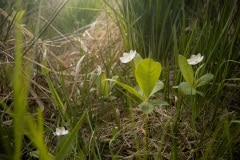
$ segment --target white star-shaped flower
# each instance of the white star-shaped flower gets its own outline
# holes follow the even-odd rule
[[[190,59],[187,59],[188,64],[193,65],[195,65],[199,63],[203,60],[204,56],[200,56],[202,55],[199,53],[196,55],[191,55]]]
[[[123,53],[123,57],[120,57],[120,61],[123,63],[127,63],[131,61],[135,56],[136,54],[136,50],[130,50],[130,52],[128,53]]]
[[[67,129],[66,131],[64,127],[58,127],[60,128],[56,128],[56,132],[54,132],[54,135],[59,136],[68,134],[69,132]]]

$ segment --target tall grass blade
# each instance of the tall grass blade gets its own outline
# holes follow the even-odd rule
[[[43,121],[43,117],[42,112],[39,108],[38,110],[37,117],[37,122],[35,122],[34,118],[31,116],[30,116],[26,118],[26,122],[28,125],[28,130],[26,131],[29,138],[33,143],[39,151],[40,152],[39,156],[40,160],[49,160],[53,159],[53,155],[51,158],[50,155],[48,152],[48,149],[44,141],[44,136]]]
[[[15,46],[15,62],[13,80],[13,94],[15,99],[14,100],[14,112],[13,119],[14,125],[13,123],[14,133],[14,151],[13,160],[17,160],[21,159],[21,155],[23,132],[24,121],[23,120],[25,116],[25,114],[27,110],[27,104],[28,86],[29,88],[28,80],[23,76],[22,57],[22,48],[23,36],[20,29],[16,27],[15,30],[15,37],[16,41]],[[17,12],[16,23],[21,24],[23,16],[24,16],[24,11]]]

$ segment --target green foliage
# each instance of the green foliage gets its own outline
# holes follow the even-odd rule
[[[182,14],[181,9],[183,1],[175,0],[153,0],[149,1],[141,0],[122,0],[115,3],[119,4],[119,5],[121,17],[116,17],[120,19],[119,20],[120,29],[122,30],[123,37],[126,41],[125,48],[130,49],[134,48],[138,50],[143,58],[150,57],[154,59],[164,61],[162,60],[168,57],[168,53],[173,43],[171,41],[172,31],[172,27],[175,23],[178,27],[181,20]]]
[[[195,84],[194,83],[194,75],[193,70],[191,66],[191,65],[188,64],[187,60],[184,56],[180,55],[178,57],[178,61],[180,69],[181,72],[183,76],[185,81],[187,82],[191,85]]]
[[[210,81],[214,78],[213,74],[206,73],[208,74],[205,74],[198,79],[196,81],[196,86],[199,87],[210,83]]]
[[[178,57],[178,62],[181,73],[182,74],[184,79],[187,82],[181,82],[179,85],[179,86],[173,88],[178,88],[179,92],[185,95],[193,95],[198,94],[202,96],[204,96],[205,95],[201,92],[197,90],[197,86],[198,87],[209,84],[212,79],[214,78],[213,74],[208,73],[203,75],[199,78],[198,77],[199,70],[201,69],[203,65],[199,67],[196,71],[195,75],[194,76],[193,68],[188,62],[186,58],[184,56],[180,55]]]
[[[96,18],[96,14],[97,16],[101,10],[102,12],[101,5],[101,1],[93,0],[86,0],[88,1],[82,0],[70,0],[64,8],[56,18],[53,22],[52,25],[56,29],[63,34],[72,32],[89,24],[95,20],[94,18]],[[54,3],[53,5],[56,5],[57,1],[56,2],[52,2]],[[55,6],[53,6],[52,6],[48,9],[50,10],[53,8],[50,8]],[[46,12],[49,12],[47,9]],[[44,15],[47,16],[49,15]]]
[[[128,91],[129,92],[141,100],[144,101],[144,97],[142,96],[141,91],[137,90],[134,88],[128,85],[115,80],[109,79],[106,80],[116,82],[116,84],[117,84]]]
[[[115,82],[113,81],[109,81],[108,83],[107,78],[107,77],[105,73],[100,73],[100,75],[93,73],[92,76],[94,78],[92,78],[96,85],[100,95],[105,98],[109,98],[114,99],[114,96],[110,97],[111,95],[111,91],[113,87],[115,84]],[[115,80],[119,79],[118,78],[118,76],[114,76],[110,79]]]
[[[136,58],[139,60],[134,69],[135,69],[135,76],[138,86],[135,88],[115,80],[111,79],[108,81],[114,81],[119,85],[138,98],[142,101],[139,105],[139,106],[144,113],[147,114],[151,113],[153,111],[154,107],[153,102],[152,104],[150,100],[149,102],[149,98],[162,89],[163,89],[164,84],[159,80],[158,80],[160,76],[162,68],[160,63],[158,62],[153,61],[152,59],[148,58],[141,60],[137,57]],[[164,101],[157,101],[162,103],[157,103],[157,105],[168,104]],[[135,58],[134,56],[133,62]],[[156,105],[156,100],[155,103]]]
[[[35,1],[29,0],[25,0],[22,2],[18,1],[22,8],[26,13],[25,17],[23,20],[29,30],[37,36],[40,34],[46,33],[49,35],[43,35],[49,37],[56,36],[60,33],[64,34],[72,32],[77,30],[89,24],[94,21],[98,13],[102,11],[101,6],[102,5],[101,1],[95,0],[87,0],[89,1],[81,0],[68,0],[64,1],[44,0]],[[0,3],[3,9],[9,13],[10,13],[12,9],[18,11],[18,5],[12,0],[7,0],[9,1],[4,1]],[[38,32],[40,28],[40,33],[36,33],[36,29]]]
[[[118,55],[112,56],[108,62],[104,64],[107,71],[97,74],[93,73],[93,58],[81,60],[81,74],[76,70],[75,77],[65,77],[65,70],[55,71],[55,64],[48,63],[50,56],[45,54],[38,64],[42,71],[35,68],[23,55],[29,51],[34,50],[28,53],[40,52],[42,42],[37,44],[38,38],[44,36],[50,37],[51,30],[45,31],[50,26],[63,33],[71,32],[91,22],[99,11],[100,2],[95,0],[83,1],[72,0],[65,7],[66,1],[57,2],[49,6],[50,1],[45,0],[39,1],[15,1],[0,1],[0,8],[9,13],[8,17],[0,15],[0,88],[1,92],[0,99],[1,118],[0,123],[0,151],[0,159],[107,159],[120,159],[124,158],[143,159],[237,159],[239,154],[240,117],[239,112],[239,36],[240,28],[239,5],[238,1],[225,1],[219,2],[212,0],[207,1],[187,0],[149,0],[122,0],[104,1],[113,10],[123,36],[125,50],[136,49],[142,55],[136,54],[131,64],[132,70],[123,65],[114,62]],[[191,66],[186,57],[199,52],[204,55],[204,64]],[[60,137],[52,136],[52,131],[59,126],[66,126],[70,133]],[[34,31],[34,36],[32,40],[24,42],[22,23],[27,28]],[[132,108],[136,99],[144,117],[137,112],[129,115],[128,111],[132,112]],[[35,99],[43,101],[46,110],[36,109]],[[113,52],[101,47],[101,54],[108,54],[101,57],[107,57]],[[30,97],[33,90],[37,92],[38,97]],[[113,88],[115,84],[120,85],[124,90]],[[178,92],[172,89],[172,85],[177,85]],[[98,92],[97,96],[92,90],[94,86]],[[23,8],[17,6],[23,3]],[[16,10],[11,13],[10,8]],[[41,19],[42,11],[45,15]],[[115,66],[113,69],[106,66]],[[169,106],[159,108],[156,106]],[[134,95],[134,99],[128,95]],[[114,95],[115,100],[111,101]],[[116,44],[111,44],[109,48]],[[178,71],[176,63],[179,67]]]
[[[29,92],[30,85],[28,77],[30,77],[31,73],[31,65],[26,65],[26,67],[23,67],[23,62],[22,58],[23,54],[22,44],[23,40],[23,36],[20,29],[17,26],[15,29],[15,36],[16,40],[15,47],[15,63],[13,75],[13,86],[14,104],[14,108],[12,113],[13,121],[14,143],[14,148],[13,159],[21,159],[22,153],[23,143],[23,139],[24,135],[28,136],[28,137],[33,143],[38,150],[39,150],[40,154],[39,159],[50,159],[47,148],[45,144],[44,139],[43,120],[42,111],[38,110],[37,115],[37,121],[35,121],[33,115],[28,115],[28,104],[27,100]],[[16,19],[16,23],[21,24],[24,14],[24,10],[17,13]]]
[[[102,73],[104,74],[101,74],[100,78],[100,82],[99,89],[100,87],[100,92],[104,97],[108,97],[109,93],[109,89],[110,91],[109,86],[109,85],[106,80],[106,74]]]
[[[206,1],[195,1],[183,0],[179,1],[171,0],[163,0],[159,1],[155,0],[150,1],[138,0],[135,1],[129,0],[116,1],[120,10],[117,10],[113,7],[111,7],[110,3],[105,1],[113,11],[117,19],[118,24],[120,28],[126,49],[136,49],[141,53],[142,57],[151,57],[161,62],[166,61],[169,57],[170,61],[175,60],[175,65],[177,62],[178,54],[184,54],[184,56],[188,56],[193,53],[199,52],[206,56],[205,67],[203,72],[210,72],[215,75],[214,82],[217,83],[219,79],[230,78],[235,74],[240,74],[236,72],[232,73],[231,71],[235,70],[235,64],[227,62],[228,63],[220,64],[224,61],[232,60],[239,61],[239,56],[238,52],[239,48],[237,35],[239,35],[240,29],[239,4],[236,0],[233,3],[229,1],[225,1],[221,3],[211,0],[206,5]]]
[[[191,83],[185,82],[181,82],[178,87],[179,91],[183,94],[188,95],[195,95],[197,92],[193,85],[189,84]]]
[[[63,141],[59,151],[56,154],[56,159],[63,160],[64,160],[71,151],[71,150],[75,149],[72,146],[74,142],[74,140],[78,133],[82,124],[86,117],[87,113],[87,111],[85,111],[79,119],[78,121],[69,135],[67,135],[66,139]]]
[[[154,109],[154,105],[146,101],[145,101],[141,103],[140,102],[139,106],[143,113],[147,114],[151,113]]]
[[[43,160],[48,159],[53,159],[53,155],[52,155],[49,153],[48,152],[47,146],[44,141],[44,135],[43,122],[43,118],[42,111],[38,110],[37,121],[35,122],[34,118],[31,116],[27,117],[26,119],[26,123],[28,127],[27,128],[25,132],[26,134],[36,147],[37,148],[39,152],[38,153],[38,158]]]
[[[149,101],[148,100],[160,76],[161,70],[162,70],[161,65],[160,63],[155,62],[151,59],[145,59],[137,64],[135,71],[135,75],[137,83],[144,95],[145,101]]]
[[[26,85],[27,80],[28,79],[23,79],[25,78],[22,73],[23,72],[22,61],[22,48],[21,46],[23,37],[20,30],[17,27],[15,30],[16,43],[15,46],[15,63],[13,81],[13,93],[15,98],[14,107],[14,112],[15,116],[13,117],[14,119],[14,141],[15,139],[14,146],[14,152],[13,159],[18,160],[16,159],[20,159],[21,155],[22,144],[23,130],[23,124],[22,117],[24,117],[27,111],[27,103],[26,99],[27,97],[29,84],[28,83]],[[21,24],[22,18],[24,14],[24,10],[17,15],[16,22]],[[25,86],[21,84],[25,84],[26,86]]]

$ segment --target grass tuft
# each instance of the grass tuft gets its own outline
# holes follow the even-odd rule
[[[16,3],[12,1],[0,2],[0,109],[1,115],[0,124],[0,159],[124,159],[220,159],[233,160],[239,158],[240,124],[240,114],[239,51],[239,32],[240,28],[239,1],[227,1],[219,2],[212,0],[207,1],[187,0],[134,0],[105,0],[101,1],[93,0],[86,1],[78,0],[56,2],[51,0],[27,1]],[[139,55],[133,62],[121,64],[119,57],[131,50],[136,50]],[[189,65],[186,60],[199,53],[204,56],[201,64]],[[66,130],[66,135],[57,136],[56,132],[62,128]],[[161,72],[160,77],[154,68],[161,66]],[[155,85],[150,83],[152,79],[145,75],[152,75]],[[145,60],[141,61],[140,55]]]

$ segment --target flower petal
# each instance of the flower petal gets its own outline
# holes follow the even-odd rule
[[[190,59],[187,59],[188,63],[191,65],[195,65],[199,63],[203,60],[204,56],[200,56],[202,55],[199,53],[196,55],[191,55]]]
[[[134,50],[130,50],[130,52],[128,53],[123,53],[123,57],[121,57],[119,58],[122,63],[127,63],[131,61],[135,56],[136,55],[136,51]]]
[[[69,132],[67,129],[66,131],[64,127],[58,127],[60,128],[56,128],[56,132],[53,133],[54,135],[59,136],[68,134]]]

